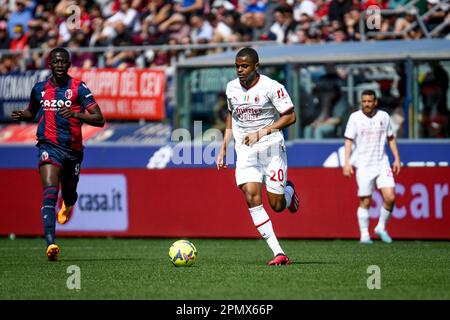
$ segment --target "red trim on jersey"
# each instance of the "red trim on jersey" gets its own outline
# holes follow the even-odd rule
[[[70,137],[70,148],[78,151],[82,150],[82,133],[81,128],[82,122],[76,118],[72,117],[68,119],[69,123]],[[70,100],[72,101],[72,105],[70,109],[74,112],[78,113],[81,112],[81,106],[78,102],[78,89],[81,83],[81,81],[77,79],[72,79],[70,87],[70,90],[72,90],[72,96]]]
[[[52,110],[45,111],[44,109],[43,113],[43,117],[45,117],[45,122],[44,135],[45,139],[57,145],[58,145],[57,136],[56,111],[50,111]],[[43,100],[56,100],[56,94],[55,87],[52,86],[52,81],[47,81],[44,87],[45,94],[44,95]]]
[[[268,219],[262,223],[258,225],[254,226],[257,228],[258,228],[263,225],[270,221],[270,218]]]
[[[285,115],[286,114],[295,108],[294,107],[293,105],[292,107],[291,107],[282,113],[281,114],[281,115]]]
[[[93,107],[97,105],[97,103],[95,102],[93,102],[89,104],[84,108],[87,110],[88,110]]]
[[[258,73],[258,77],[256,81],[252,86],[248,87],[247,87],[243,84],[240,82],[241,86],[247,90],[248,90],[256,86],[259,81],[261,77]]]

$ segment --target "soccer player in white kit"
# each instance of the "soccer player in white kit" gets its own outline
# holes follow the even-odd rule
[[[274,258],[267,263],[271,265],[288,265],[292,262],[283,251],[274,232],[270,218],[262,205],[262,186],[265,185],[269,204],[274,211],[280,212],[287,208],[293,213],[297,212],[299,205],[299,200],[292,183],[287,180],[287,167],[286,148],[281,130],[296,122],[296,117],[292,101],[283,85],[258,72],[259,58],[255,50],[247,47],[240,50],[236,56],[235,65],[238,78],[231,81],[227,84],[226,91],[228,106],[228,112],[224,140],[216,161],[217,169],[226,168],[225,158],[227,144],[233,135],[235,142],[235,148],[237,156],[235,176],[237,185],[244,193],[253,223],[274,254]]]
[[[376,110],[377,98],[374,90],[364,90],[361,96],[361,110],[352,113],[348,121],[345,132],[345,161],[343,169],[344,176],[349,177],[354,173],[350,161],[352,143],[355,142],[356,162],[356,177],[358,188],[359,206],[357,214],[360,231],[360,242],[366,244],[373,243],[368,230],[369,224],[369,210],[374,184],[380,189],[383,198],[383,202],[378,223],[374,230],[384,243],[391,243],[392,239],[386,230],[386,224],[394,207],[395,197],[395,183],[393,174],[399,174],[401,164],[398,149],[391,125],[389,114],[381,110]],[[392,170],[385,149],[386,139],[394,157]]]

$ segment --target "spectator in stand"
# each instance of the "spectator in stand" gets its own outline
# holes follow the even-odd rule
[[[16,56],[12,55],[3,55],[0,59],[0,74],[4,74],[11,73],[19,72],[19,65],[17,62],[18,58]]]
[[[329,6],[329,21],[337,20],[341,25],[342,27],[344,24],[344,18],[345,14],[351,11],[356,8],[355,7],[353,1],[354,0],[332,0],[332,1]]]
[[[30,49],[43,48],[45,47],[47,39],[47,33],[43,26],[45,24],[43,20],[39,18],[40,19],[34,19],[29,21],[29,35],[28,39],[27,44]],[[43,65],[43,61],[44,53],[34,52],[26,56],[26,69],[31,70],[40,69],[40,66]]]
[[[118,34],[118,29],[122,29],[122,25],[131,32],[137,32],[140,28],[139,23],[138,14],[137,10],[131,7],[129,0],[120,0],[120,7],[119,11],[112,16],[107,19],[104,24],[102,34],[102,40],[106,40],[106,41],[111,43]]]
[[[81,48],[80,47],[80,42],[77,37],[73,37],[68,43],[67,46],[69,49],[71,53],[71,66],[77,68],[84,68],[86,69],[95,66],[95,57],[94,53],[90,52],[79,52],[73,49]]]
[[[12,39],[14,36],[14,28],[18,25],[22,25],[24,34],[28,33],[28,23],[33,17],[33,11],[35,7],[34,1],[20,0],[16,0],[15,3],[16,9],[10,15],[8,21],[8,29],[9,35]]]
[[[142,21],[142,30],[141,37],[144,44],[162,44],[168,42],[168,33],[163,33],[158,27],[165,21],[173,14],[173,3],[162,0],[154,0],[147,3],[147,11],[144,13],[144,17]]]
[[[101,8],[103,17],[109,17],[113,15],[114,14],[113,7],[115,1],[113,0],[95,0],[96,4]]]
[[[312,0],[296,0],[293,9],[293,16],[295,21],[299,23],[302,14],[306,14],[310,17],[314,17],[317,6],[316,5]]]
[[[241,16],[241,20],[242,24],[254,30],[257,29],[262,29],[265,25],[266,20],[265,16],[267,15],[267,0],[247,0],[244,11]],[[256,40],[258,39],[253,39]]]
[[[330,2],[327,0],[316,0],[315,3],[316,5],[315,14],[314,16],[317,21],[324,22],[328,21],[329,10],[329,6]]]
[[[287,18],[285,13],[286,13],[288,9],[285,9],[281,7],[277,7],[274,11],[274,22],[270,28],[270,34],[272,35],[269,37],[279,43],[284,43],[286,39],[286,31],[288,28],[290,24],[290,22]]]
[[[225,23],[222,21],[220,16],[215,15],[211,13],[207,15],[207,18],[209,22],[213,29],[213,38],[211,42],[214,43],[229,42],[229,40],[233,33],[232,29]],[[220,48],[218,49],[211,49],[209,52],[211,53],[223,51]]]
[[[184,15],[184,17],[188,20],[189,20],[191,15],[195,13],[198,14],[203,14],[204,12],[204,8],[205,4],[204,0],[174,0],[174,11],[178,14]]]
[[[237,9],[235,5],[229,1],[225,0],[214,0],[211,5],[212,9],[211,8],[211,13],[217,16],[218,16],[219,20],[223,20],[224,16],[227,12],[235,11]]]
[[[240,20],[240,16],[238,12],[236,11],[227,11],[224,16],[224,22],[232,29],[233,33],[229,40],[231,42],[247,41],[251,41],[253,36],[253,33],[251,28],[242,24]]]
[[[124,69],[134,67],[138,56],[138,52],[134,51],[120,51],[116,53],[112,50],[107,52],[106,61],[106,65],[113,68]],[[116,36],[113,41],[112,44],[113,47],[128,46],[132,45],[132,41],[130,36],[130,32],[125,23],[116,22],[115,26]]]
[[[341,90],[343,80],[333,65],[326,65],[326,74],[320,77],[315,88],[315,96],[317,96],[319,101],[319,106],[321,111],[318,117],[310,124],[304,127],[304,137],[308,139],[321,139],[325,137],[337,137],[337,130],[344,122],[345,115],[349,108],[345,96]]]
[[[25,33],[24,29],[24,25],[18,24],[14,27],[13,31],[13,35],[12,39],[10,43],[10,49],[13,50],[21,51],[28,47],[27,42],[29,37],[28,33]]]
[[[190,17],[190,24],[192,27],[190,34],[191,43],[196,44],[203,44],[208,43],[212,40],[213,36],[213,29],[209,22],[205,19],[203,15],[197,14],[192,14]],[[207,53],[207,49],[194,49],[191,51],[191,55],[195,56],[199,55],[203,55]]]
[[[443,66],[438,62],[429,62],[429,69],[420,85],[420,91],[423,107],[419,118],[420,126],[420,137],[428,137],[441,138],[450,136],[450,132],[449,117],[450,113],[447,107],[449,83],[449,75]]]
[[[344,15],[344,25],[346,36],[346,40],[349,41],[359,41],[361,37],[359,27],[360,13],[361,12],[355,9],[356,10],[352,10]]]
[[[450,19],[450,7],[449,3],[445,3],[445,1],[433,0],[427,0],[427,10],[432,10],[435,6],[439,6],[437,10],[435,11],[424,20],[425,25],[430,32],[437,27],[443,23],[446,19]],[[447,24],[446,30],[441,34],[448,34],[448,30],[449,26]]]
[[[391,14],[387,15],[383,15],[381,18],[381,27],[379,31],[384,33],[389,32],[394,32],[395,30],[395,25],[398,18],[398,14]],[[392,40],[398,38],[394,35],[388,35],[378,34],[373,38],[376,40]]]
[[[376,7],[382,10],[388,9],[389,1],[390,0],[364,0],[366,1],[362,1],[360,11],[361,9],[361,12],[368,10],[366,9],[372,6]]]
[[[422,33],[418,25],[412,28],[412,24],[416,21],[416,16],[418,13],[418,8],[412,7],[407,10],[405,17],[401,17],[398,19],[396,21],[394,32],[399,33],[397,34],[402,34],[401,38],[406,39],[418,39],[422,37]]]
[[[30,20],[28,25],[29,27],[29,32],[28,45],[31,49],[44,47],[43,46],[47,40],[47,36],[46,31],[43,26],[44,22],[40,19],[33,19],[35,20]]]
[[[7,29],[7,25],[6,21],[2,20],[0,22],[0,49],[10,49],[10,43],[11,41],[9,37]]]

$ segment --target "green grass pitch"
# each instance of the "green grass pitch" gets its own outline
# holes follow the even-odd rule
[[[48,262],[44,254],[44,240],[40,238],[21,238],[13,240],[0,238],[0,299],[159,299],[164,300],[199,299],[214,300],[243,299],[297,300],[302,299],[450,299],[450,242],[436,241],[395,241],[391,246],[378,242],[372,245],[361,245],[355,240],[280,240],[283,247],[294,263],[286,267],[270,267],[265,264],[271,257],[271,253],[263,240],[249,239],[236,240],[208,239],[190,239],[197,247],[199,253],[197,262],[190,268],[175,268],[168,260],[168,250],[174,239],[115,239],[93,238],[61,238],[58,242],[61,248],[60,260],[56,262]],[[73,274],[67,272],[69,267],[74,265],[80,268],[80,290],[69,290],[66,281]],[[368,278],[375,274],[368,272],[368,266],[379,266],[380,289],[367,289]]]

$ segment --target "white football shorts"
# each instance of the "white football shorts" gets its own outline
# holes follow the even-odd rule
[[[286,149],[284,141],[278,141],[272,144],[266,143],[262,144],[258,143],[251,147],[241,144],[235,144],[236,153],[237,157],[235,174],[237,186],[239,186],[248,182],[256,182],[264,184],[266,187],[267,191],[276,194],[284,194],[287,178],[287,162]]]
[[[358,188],[358,196],[361,197],[370,196],[374,189],[376,182],[377,189],[395,187],[395,183],[392,170],[390,166],[386,165],[387,166],[381,166],[377,169],[369,168],[358,168],[356,171],[356,177]]]

